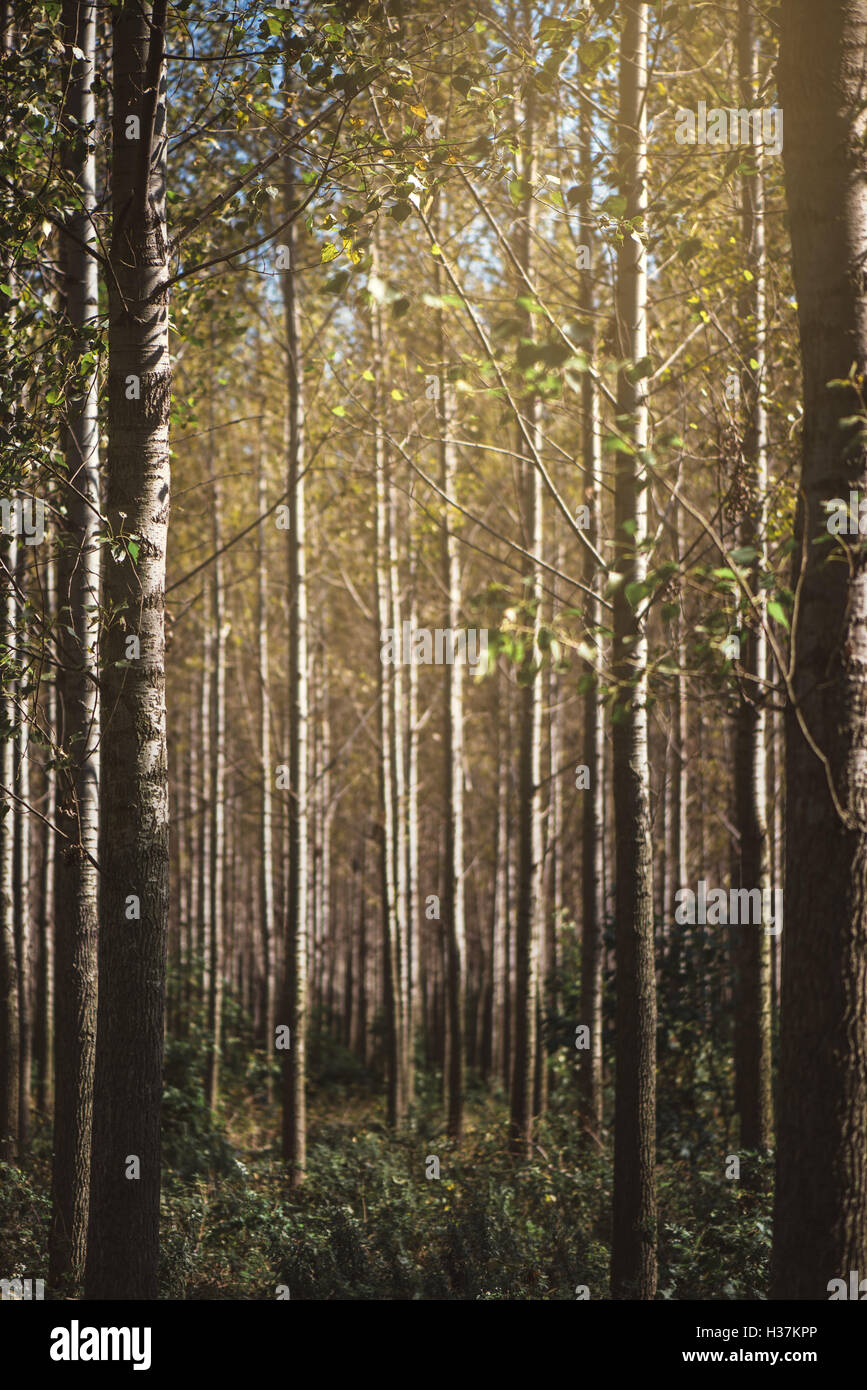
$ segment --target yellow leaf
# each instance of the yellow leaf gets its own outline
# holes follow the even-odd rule
[[[411,113],[422,119],[426,118],[427,113],[425,107],[421,104],[410,106]]]

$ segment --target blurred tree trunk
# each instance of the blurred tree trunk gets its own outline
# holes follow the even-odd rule
[[[833,497],[867,496],[867,457],[863,436],[863,375],[867,368],[867,292],[863,271],[867,250],[863,76],[867,60],[867,7],[864,0],[818,7],[805,0],[784,0],[781,11],[780,97],[786,114],[784,157],[804,379],[803,454],[795,537],[793,589],[800,594],[793,677],[795,704],[787,709],[787,844],[776,1185],[770,1298],[827,1300],[830,1280],[867,1271],[867,803],[864,772],[867,750],[867,568],[860,538],[839,537],[829,546],[825,504]],[[849,377],[852,366],[859,375],[851,390],[831,384]]]

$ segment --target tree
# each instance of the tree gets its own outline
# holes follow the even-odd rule
[[[86,1272],[87,1298],[156,1298],[159,1224],[161,1099],[169,886],[169,838],[165,698],[165,579],[170,480],[168,437],[171,384],[167,280],[166,169],[165,1],[124,0],[113,13],[112,229],[109,256],[108,442],[105,509],[111,540],[104,571],[103,600],[107,623],[102,656],[100,851],[101,880],[98,1025],[95,1067],[91,1197]]]
[[[741,544],[764,559],[765,499],[768,484],[766,411],[762,400],[766,385],[765,235],[762,145],[756,141],[751,152],[753,165],[742,174],[742,234],[744,255],[750,273],[741,294],[740,319],[743,337],[741,383],[746,422],[743,452],[749,480],[746,514],[741,529]],[[735,801],[739,840],[740,886],[748,890],[770,888],[767,828],[767,798],[765,684],[767,671],[766,606],[764,591],[757,588],[757,565],[753,574],[755,608],[744,633],[743,675],[736,719]],[[771,1054],[770,937],[762,923],[737,927],[738,1001],[735,1035],[736,1099],[740,1122],[742,1148],[769,1149],[772,1129]],[[741,106],[751,110],[758,99],[759,77],[755,8],[752,0],[739,0],[738,50]]]
[[[289,871],[284,1000],[284,1022],[290,1029],[289,1047],[283,1051],[283,1159],[293,1185],[303,1183],[306,1167],[306,1097],[308,850],[308,691],[305,496],[305,447],[302,351],[299,322],[297,229],[294,221],[286,228],[288,263],[281,276],[285,321],[287,360],[288,421],[287,490],[289,511],[288,546],[289,624],[289,786],[288,845]],[[295,198],[295,177],[290,157],[283,168],[287,216]]]
[[[619,131],[624,218],[628,226],[617,256],[617,312],[623,358],[628,362],[618,375],[617,416],[624,446],[616,454],[615,497],[615,542],[619,579],[614,602],[614,672],[618,687],[613,719],[613,780],[616,847],[616,960],[617,982],[613,1233],[610,1286],[613,1298],[652,1298],[656,1289],[655,1096],[656,1017],[649,770],[647,744],[647,634],[642,607],[646,594],[648,516],[646,459],[648,414],[643,373],[647,350],[647,252],[639,231],[647,206],[646,112],[648,4],[625,0],[621,52]]]
[[[521,458],[521,518],[524,548],[533,559],[527,561],[523,578],[522,605],[527,631],[520,674],[518,781],[518,868],[516,921],[516,988],[514,1014],[514,1045],[510,1113],[510,1142],[513,1153],[530,1155],[538,1041],[539,949],[541,932],[542,844],[540,805],[541,757],[541,698],[538,653],[542,590],[538,560],[542,549],[542,483],[536,464],[540,443],[538,394],[530,387],[524,408],[527,423],[518,424],[518,448]],[[527,78],[521,114],[519,232],[517,259],[526,280],[531,276],[535,232],[536,102],[534,83]],[[532,47],[531,8],[527,0],[522,6],[522,41]],[[524,311],[526,335],[532,337],[532,320],[529,310]]]
[[[64,118],[67,172],[78,200],[62,242],[66,315],[73,335],[74,371],[68,393],[64,489],[65,523],[57,566],[57,624],[56,737],[60,754],[57,784],[58,812],[70,838],[55,853],[55,1099],[49,1282],[55,1288],[68,1276],[78,1283],[84,1275],[88,1215],[97,1005],[99,782],[99,473],[98,381],[95,365],[79,368],[79,360],[92,349],[98,311],[98,278],[94,141],[95,5],[84,0],[67,0],[62,15],[66,61],[69,67]]]
[[[867,1269],[867,936],[867,800],[862,770],[867,752],[867,622],[864,556],[857,541],[840,536],[829,545],[826,505],[831,498],[867,494],[867,456],[863,440],[863,375],[867,367],[867,301],[862,272],[867,243],[862,75],[867,61],[867,4],[838,2],[818,8],[804,0],[784,0],[781,12],[780,97],[786,116],[784,159],[804,381],[803,455],[795,536],[793,587],[798,595],[791,702],[786,723],[787,826],[781,1046],[771,1290],[774,1299],[827,1299],[829,1280]]]
[[[443,663],[442,678],[444,731],[443,746],[443,772],[445,793],[443,914],[446,945],[447,1035],[446,1095],[448,1134],[459,1139],[463,1128],[465,1027],[465,967],[466,943],[464,870],[464,742],[463,665]],[[442,309],[438,310],[438,358],[436,407],[441,490],[450,503],[456,496],[457,452],[453,441],[455,412],[452,386],[448,376],[447,346]],[[447,501],[444,506],[441,546],[441,577],[447,612],[447,627],[455,634],[460,622],[461,585],[459,541],[454,529],[454,517]],[[441,269],[436,265],[435,293],[442,296]],[[438,223],[445,225],[444,208],[439,208]]]
[[[604,806],[605,768],[604,710],[599,689],[602,650],[597,668],[587,672],[583,714],[583,765],[587,768],[588,786],[581,792],[582,818],[582,850],[581,1021],[590,1031],[589,1046],[579,1051],[579,1086],[585,1113],[597,1135],[603,1123],[602,1024],[605,906],[603,861],[605,833]],[[589,510],[588,538],[594,548],[599,549],[603,487],[599,396],[593,373],[587,371],[582,380],[583,437],[582,448],[586,504]],[[587,316],[586,342],[588,357],[594,360],[596,345],[591,199],[593,187],[592,122],[587,100],[583,100],[580,113],[582,189],[580,243],[590,251],[590,265],[583,271],[581,309]],[[600,628],[603,613],[596,593],[600,580],[590,547],[585,550],[584,578],[587,589],[586,621],[591,632]]]

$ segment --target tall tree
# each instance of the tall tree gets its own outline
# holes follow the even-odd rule
[[[579,1087],[586,1118],[598,1134],[603,1122],[603,1082],[602,1049],[604,937],[604,837],[605,735],[603,706],[599,687],[602,654],[600,650],[596,668],[588,671],[584,696],[582,764],[587,770],[588,786],[582,790],[582,848],[581,1023],[589,1029],[589,1046],[579,1051]],[[580,310],[586,315],[584,343],[591,362],[596,352],[594,261],[595,248],[591,207],[593,184],[592,119],[588,102],[582,98],[580,114],[581,170],[580,246],[586,250],[589,263],[582,273]],[[598,551],[603,493],[599,395],[593,373],[587,371],[582,379],[582,451],[586,505],[589,510],[588,541]],[[588,627],[598,632],[603,618],[597,590],[601,580],[590,547],[584,551],[584,578],[588,594],[585,611]],[[597,651],[602,637],[596,637]]]
[[[69,1276],[76,1284],[83,1277],[87,1234],[97,1006],[99,775],[99,456],[98,386],[95,366],[79,368],[78,361],[91,349],[98,311],[98,272],[95,210],[95,4],[80,0],[66,0],[63,11],[65,56],[69,68],[64,115],[67,172],[77,197],[62,244],[66,316],[73,336],[74,371],[68,393],[65,450],[64,520],[57,565],[57,624],[56,735],[59,752],[56,793],[62,825],[70,839],[59,844],[54,867],[56,1016],[55,1102],[51,1229],[49,1239],[49,1281],[53,1288]]]
[[[260,420],[257,428],[258,446],[258,509],[259,513],[257,561],[257,612],[260,776],[262,786],[260,804],[260,827],[262,850],[259,865],[260,904],[262,917],[264,1032],[267,1049],[272,1049],[274,1044],[276,965],[275,909],[274,892],[272,788],[273,768],[271,754],[271,706],[269,676],[270,669],[267,612],[267,477],[263,444],[263,421],[264,401],[260,401]]]
[[[464,741],[463,664],[459,661],[442,665],[443,729],[443,771],[445,791],[443,917],[446,946],[447,980],[447,1034],[446,1097],[448,1134],[459,1139],[463,1125],[465,1046],[465,974],[466,938],[464,874]],[[441,581],[447,608],[447,627],[455,634],[460,623],[461,583],[459,544],[449,503],[455,499],[457,453],[454,441],[454,398],[446,358],[448,352],[443,311],[438,311],[437,429],[439,441],[440,487],[445,498],[441,539]],[[442,295],[441,270],[437,263],[435,294]],[[438,223],[445,225],[444,208],[439,208]]]
[[[620,579],[614,601],[614,673],[618,688],[613,718],[613,780],[616,847],[616,965],[617,979],[613,1231],[610,1287],[614,1298],[653,1298],[656,1286],[655,1110],[656,1015],[647,715],[647,618],[642,614],[647,568],[648,505],[646,464],[642,456],[648,441],[648,413],[642,371],[647,352],[647,255],[640,231],[647,206],[646,118],[648,3],[624,0],[621,44],[619,130],[621,196],[625,199],[624,218],[632,229],[623,236],[617,264],[617,314],[624,365],[618,375],[617,416],[628,449],[617,452],[615,484],[615,551]]]
[[[379,756],[381,861],[381,898],[383,925],[383,953],[387,1110],[389,1124],[394,1125],[403,1119],[403,1088],[401,994],[398,896],[395,869],[395,826],[394,761],[392,676],[381,649],[378,689],[380,752]],[[385,346],[379,303],[372,302],[372,344],[379,373],[374,380],[375,550],[376,609],[380,642],[384,644],[393,625],[394,614],[389,557],[389,499],[391,492],[390,460],[383,427],[383,390],[380,377],[385,357]],[[395,631],[392,648],[398,647],[394,660],[400,660],[400,633]],[[378,274],[378,247],[373,245],[373,275]]]
[[[784,157],[804,379],[803,455],[796,526],[793,585],[799,596],[793,675],[793,704],[787,711],[786,919],[783,934],[781,1049],[771,1293],[774,1299],[827,1299],[829,1280],[867,1269],[867,882],[867,795],[863,774],[867,748],[867,566],[859,540],[839,537],[829,558],[826,508],[831,497],[867,496],[867,458],[863,430],[863,378],[867,365],[867,294],[863,274],[867,245],[864,74],[867,63],[867,2],[838,0],[818,8],[807,0],[784,0],[781,11],[780,97],[786,117]],[[854,362],[857,378],[849,389],[833,384],[847,378]]]
[[[293,1186],[304,1181],[306,1166],[306,1095],[308,876],[308,721],[307,589],[305,502],[305,441],[302,348],[300,333],[297,227],[294,219],[286,229],[288,262],[282,276],[287,356],[288,424],[287,492],[289,509],[288,548],[289,618],[289,778],[288,845],[289,872],[284,973],[284,1024],[290,1028],[289,1047],[283,1051],[283,1159]],[[283,164],[287,217],[291,212],[296,194],[295,175],[290,157]]]
[[[756,551],[763,563],[768,464],[767,418],[762,396],[766,389],[765,233],[762,144],[755,139],[741,182],[742,245],[749,278],[744,279],[739,308],[743,341],[741,352],[741,389],[745,421],[743,461],[747,474],[746,513],[741,526],[741,545]],[[734,780],[739,846],[740,887],[750,890],[770,887],[767,825],[766,700],[767,644],[764,629],[766,611],[765,592],[754,582],[754,604],[745,629],[741,687],[737,715]],[[771,1083],[771,939],[762,923],[737,927],[738,999],[735,1034],[735,1099],[740,1121],[740,1141],[743,1148],[767,1150],[771,1142],[772,1118]],[[754,0],[739,0],[738,58],[741,106],[752,110],[759,100],[759,53]],[[758,562],[754,569],[754,581],[758,581]]]
[[[516,982],[513,1024],[513,1062],[510,1109],[510,1142],[513,1153],[530,1156],[538,1038],[539,948],[541,932],[542,876],[542,833],[540,807],[542,709],[538,654],[542,591],[541,574],[537,561],[542,549],[542,484],[536,464],[540,441],[538,393],[531,387],[523,406],[524,421],[518,432],[523,549],[531,558],[525,562],[521,603],[527,635],[519,677],[518,838],[517,895],[515,922],[516,956]],[[527,78],[520,107],[519,179],[522,195],[518,211],[517,259],[523,274],[522,292],[532,273],[536,215],[534,184],[536,172],[536,93],[534,80]],[[534,50],[531,4],[524,0],[521,11],[521,41],[531,55]],[[525,311],[525,335],[532,339],[531,312]]]
[[[213,696],[212,737],[210,748],[210,803],[206,811],[210,818],[210,863],[208,877],[209,971],[207,1005],[208,1011],[208,1045],[205,1079],[205,1098],[210,1114],[215,1115],[218,1102],[225,964],[224,879],[226,856],[225,788],[226,774],[226,650],[228,631],[222,557],[222,494],[213,454],[213,427],[212,423],[209,462],[212,502],[212,538],[214,559],[211,568],[210,594],[212,607],[213,639],[212,692]]]
[[[0,1060],[0,1157],[13,1161],[18,1155],[19,1126],[20,1042],[18,969],[15,934],[14,889],[15,865],[15,828],[14,797],[17,712],[13,668],[15,660],[17,610],[15,582],[17,539],[3,535],[0,539],[0,566],[2,570],[2,605],[0,616],[4,666],[2,709],[4,727],[0,744],[0,766],[4,796],[0,826],[0,964],[0,1009],[2,1013],[2,1056]]]
[[[108,620],[103,651],[101,723],[99,996],[94,1091],[92,1172],[86,1276],[87,1298],[138,1299],[156,1298],[159,1239],[160,1130],[169,882],[169,839],[165,702],[165,578],[170,480],[168,429],[171,397],[166,218],[166,121],[165,46],[166,0],[125,0],[113,10],[112,230],[109,257],[109,382],[105,516],[113,542],[105,566],[102,597]]]

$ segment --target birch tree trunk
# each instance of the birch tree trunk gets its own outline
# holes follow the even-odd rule
[[[619,373],[617,414],[633,452],[617,452],[615,481],[615,538],[618,573],[622,576],[614,598],[614,671],[618,686],[613,728],[614,802],[616,840],[616,969],[617,973],[613,1231],[611,1273],[611,1297],[652,1299],[656,1289],[655,1096],[656,1017],[649,773],[647,743],[647,640],[642,609],[647,568],[647,476],[640,453],[647,446],[648,418],[644,384],[628,366]],[[648,5],[642,0],[624,0],[620,76],[620,178],[627,222],[642,221],[646,208],[646,110]],[[618,254],[617,307],[623,357],[634,365],[647,355],[646,250],[636,231],[625,236]]]

